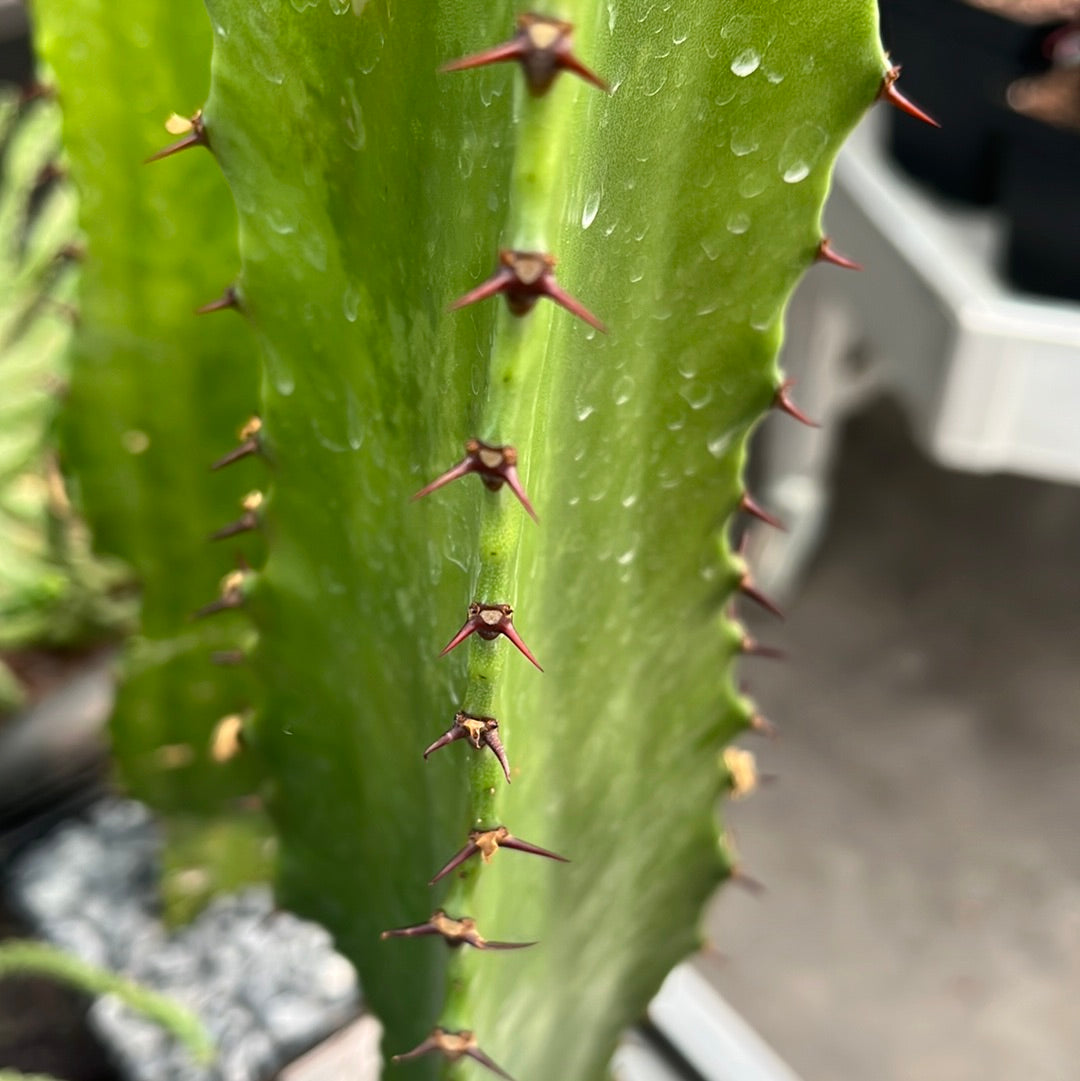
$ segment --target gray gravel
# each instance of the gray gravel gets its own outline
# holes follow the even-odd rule
[[[95,806],[85,819],[63,825],[30,850],[14,866],[10,881],[11,899],[42,937],[87,961],[113,969],[184,1004],[200,1016],[220,1051],[212,1067],[198,1067],[172,1037],[127,1009],[112,996],[102,996],[91,1006],[90,1022],[129,1081],[263,1081],[352,1018],[359,1010],[359,989],[353,965],[334,950],[330,936],[322,927],[274,909],[270,889],[261,885],[213,901],[191,925],[169,936],[162,925],[158,901],[161,837],[146,806],[132,801],[106,800]]]

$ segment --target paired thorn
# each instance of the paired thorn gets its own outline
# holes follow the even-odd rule
[[[517,17],[518,32],[512,39],[489,49],[446,64],[439,70],[446,72],[466,70],[501,62],[520,61],[530,92],[535,96],[541,96],[549,90],[559,72],[564,70],[572,72],[603,91],[610,92],[609,85],[578,59],[572,52],[572,37],[573,27],[571,23],[537,14],[525,13]]]
[[[441,935],[448,944],[455,947],[467,944],[479,950],[516,950],[534,946],[536,942],[524,942],[514,943],[489,941],[483,938],[477,930],[475,920],[466,916],[458,920],[449,916],[439,908],[426,923],[381,932],[381,940],[400,937],[418,937],[434,935]]]
[[[238,292],[235,286],[229,285],[221,296],[195,309],[195,314],[201,315],[229,309],[238,309],[240,305]]]
[[[861,264],[841,254],[832,248],[829,237],[823,237],[819,244],[816,255],[816,261],[825,262],[845,269],[860,271],[864,269]]]
[[[473,634],[477,633],[485,640],[492,641],[500,635],[507,637],[518,650],[539,670],[543,670],[515,629],[512,620],[512,606],[505,604],[490,605],[473,601],[468,608],[468,618],[462,627],[441,651],[439,656],[444,656]]]
[[[499,446],[486,444],[474,438],[465,443],[466,457],[459,463],[417,492],[411,499],[417,500],[461,477],[474,473],[478,474],[485,485],[492,491],[497,491],[506,483],[528,514],[537,522],[540,522],[523,488],[517,470],[517,453],[515,448],[509,445]]]
[[[146,158],[145,163],[155,162],[195,146],[209,146],[201,109],[189,118],[185,118],[174,113],[166,120],[165,127],[170,134],[183,136],[181,138]]]
[[[232,537],[239,534],[255,530],[259,527],[260,521],[259,512],[264,500],[263,494],[258,491],[252,491],[245,496],[241,503],[244,512],[241,517],[211,534],[209,540],[215,541]]]
[[[523,316],[532,310],[538,299],[545,296],[604,334],[607,332],[605,325],[583,305],[559,286],[554,275],[555,257],[546,253],[509,250],[499,251],[499,267],[492,277],[451,304],[449,310],[454,311],[500,293],[505,296],[510,310],[514,315]]]
[[[937,128],[942,127],[939,122],[912,102],[897,89],[896,84],[902,70],[900,66],[896,64],[885,75],[878,96],[879,100],[884,100],[894,107],[912,117]]]
[[[821,424],[807,416],[792,400],[789,392],[794,383],[793,379],[785,379],[780,385],[775,394],[773,406],[807,426],[814,428],[820,428]]]
[[[740,499],[739,506],[740,511],[757,519],[781,531],[786,532],[787,528],[781,520],[766,510],[751,497],[748,493],[744,492]]]
[[[449,1062],[455,1062],[463,1057],[471,1058],[493,1073],[507,1081],[513,1081],[510,1075],[494,1062],[479,1048],[474,1034],[470,1031],[451,1032],[436,1027],[430,1036],[411,1051],[393,1056],[391,1062],[396,1063],[411,1061],[433,1052],[441,1053]]]
[[[435,751],[461,739],[468,739],[474,749],[480,750],[487,746],[495,756],[503,770],[507,783],[511,783],[510,770],[506,753],[498,733],[498,721],[492,717],[478,717],[459,711],[456,715],[452,727],[422,753],[425,760]]]
[[[470,832],[467,844],[453,856],[435,876],[430,880],[429,885],[434,885],[459,867],[476,854],[481,854],[484,863],[489,863],[498,848],[508,848],[560,862],[571,862],[564,857],[514,837],[504,825],[494,829],[485,831],[475,830]]]
[[[239,608],[244,604],[246,591],[250,572],[240,569],[231,572],[222,579],[220,596],[214,601],[202,607],[195,613],[194,618],[204,618],[225,610]]]
[[[239,435],[240,441],[239,445],[212,464],[211,469],[216,471],[241,459],[259,452],[258,435],[262,427],[261,419],[257,416],[252,416],[240,430]]]

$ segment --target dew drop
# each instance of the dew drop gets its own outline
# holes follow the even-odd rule
[[[353,283],[349,283],[344,290],[342,301],[343,313],[346,320],[351,323],[355,323],[358,315],[360,300],[360,294],[359,290]]]
[[[345,133],[344,140],[347,146],[354,151],[362,150],[366,142],[366,131],[364,123],[362,110],[356,90],[355,81],[351,76],[345,80],[346,93],[341,96],[342,120]]]
[[[727,231],[734,235],[741,235],[747,232],[751,224],[751,219],[750,215],[744,212],[735,212],[729,218],[727,222]]]
[[[616,562],[621,566],[629,566],[634,560],[636,556],[636,546],[635,546],[628,549],[616,557]]]
[[[744,157],[758,150],[760,145],[759,140],[749,133],[736,129],[732,134],[730,142],[730,147],[734,155],[738,157]]]
[[[825,150],[828,140],[827,132],[821,126],[811,123],[803,123],[791,132],[785,141],[777,161],[777,170],[785,182],[791,184],[799,183],[807,177]]]
[[[613,384],[612,393],[613,400],[616,406],[622,405],[629,401],[635,388],[635,381],[630,375],[623,375]]]
[[[267,371],[274,386],[282,396],[288,396],[292,394],[295,388],[295,381],[292,373],[282,355],[268,342],[264,341],[264,348]]]
[[[346,392],[346,436],[350,448],[355,451],[362,447],[365,435],[364,424],[359,403],[353,390],[349,387]]]
[[[743,176],[739,183],[738,188],[739,195],[745,198],[753,198],[761,194],[767,186],[767,175],[762,171],[756,170],[750,172]]]
[[[707,442],[707,447],[709,454],[718,459],[721,458],[730,444],[732,436],[730,432],[726,430],[709,438]]]
[[[576,416],[579,422],[583,422],[589,418],[595,411],[594,406],[586,404],[578,407],[576,410]]]
[[[699,240],[699,245],[704,253],[710,261],[715,261],[721,253],[722,249],[722,242],[717,237],[704,237]]]
[[[713,395],[712,388],[706,384],[696,381],[692,381],[681,387],[679,393],[690,406],[692,410],[698,411],[708,405],[712,400]]]
[[[585,203],[582,214],[581,223],[583,229],[587,229],[592,225],[596,218],[599,208],[601,197],[601,191],[595,191],[588,196]]]
[[[319,0],[291,0],[291,5],[296,11],[301,13],[310,8],[317,6]]]
[[[330,9],[334,15],[343,15],[348,13],[352,8],[352,0],[329,0]]]
[[[732,61],[731,70],[737,77],[744,78],[750,75],[760,67],[761,57],[754,49],[745,49]]]

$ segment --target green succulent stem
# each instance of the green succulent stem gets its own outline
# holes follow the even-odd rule
[[[603,1076],[619,1031],[642,1011],[670,966],[696,948],[698,912],[735,859],[718,835],[717,808],[732,782],[718,755],[753,717],[731,674],[742,632],[726,611],[746,570],[725,536],[741,501],[747,437],[775,401],[783,306],[816,254],[832,165],[843,139],[878,94],[886,68],[873,0],[565,0],[551,13],[575,22],[574,52],[613,86],[609,95],[564,71],[544,98],[529,97],[516,64],[439,75],[446,61],[508,38],[523,3],[410,0],[206,0],[214,38],[205,130],[236,207],[244,316],[263,354],[259,410],[273,478],[262,512],[267,550],[244,606],[259,635],[250,660],[263,704],[250,728],[267,776],[267,804],[281,839],[278,885],[281,901],[328,925],[357,967],[392,1054],[418,1045],[435,1025],[474,1031],[484,1051],[518,1079]],[[500,248],[551,252],[559,285],[605,321],[605,336],[543,297],[521,318],[497,298],[454,312],[448,305],[490,273]],[[541,519],[536,527],[507,489],[490,493],[472,476],[412,503],[410,495],[457,460],[468,437],[517,448],[519,475]],[[541,944],[504,955],[426,940],[381,942],[380,931],[424,920],[440,900],[453,917],[473,917],[485,938]],[[472,602],[513,605],[515,627],[545,668],[541,675],[501,637],[436,657]],[[434,893],[426,883],[472,829],[500,827],[573,860],[565,865],[511,851],[470,861]],[[491,754],[460,741],[424,762],[421,751],[458,710],[497,717],[514,773],[508,786]],[[124,20],[83,0],[37,0],[71,30]],[[400,1067],[402,1081],[476,1070],[427,1058]],[[207,240],[184,218],[178,257]],[[158,36],[153,62],[173,72],[168,39]],[[129,384],[116,394],[126,409],[139,394]],[[215,238],[230,209],[214,202]]]

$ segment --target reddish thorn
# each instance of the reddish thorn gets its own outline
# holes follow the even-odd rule
[[[484,742],[492,752],[502,768],[507,783],[512,784],[509,764],[505,749],[498,736],[496,731],[493,729],[484,734]]]
[[[239,607],[242,601],[225,597],[222,597],[202,607],[195,612],[194,618],[200,619],[230,609]]]
[[[507,1081],[514,1081],[510,1074],[497,1065],[493,1060],[477,1047],[474,1047],[465,1052],[465,1056],[472,1059],[480,1064],[493,1073]]]
[[[607,328],[603,322],[583,305],[559,286],[552,275],[546,275],[546,294],[555,302],[602,333],[607,333]]]
[[[763,645],[747,634],[743,639],[740,646],[740,652],[747,656],[753,656],[781,661],[787,660],[787,653],[780,649]]]
[[[608,85],[573,55],[572,48],[573,24],[546,16],[528,13],[517,16],[518,33],[511,40],[484,51],[447,64],[441,71],[457,71],[510,60],[520,61],[529,90],[535,96],[541,96],[548,91],[560,71],[570,71],[603,90],[609,91]]]
[[[187,134],[178,140],[153,154],[144,160],[144,164],[155,162],[171,156],[193,147],[200,146],[209,146],[204,127],[199,123]]]
[[[763,883],[738,868],[734,868],[731,873],[730,877],[732,882],[741,886],[748,892],[755,896],[760,896],[767,892],[766,888]]]
[[[467,844],[454,855],[436,874],[429,882],[429,887],[434,885],[459,867],[480,850],[479,846],[471,839]]]
[[[512,622],[512,608],[508,605],[482,604],[475,601],[469,604],[467,621],[438,656],[445,655],[473,633],[480,633],[481,637],[488,641],[492,641],[500,635],[506,636],[530,662],[541,671],[543,670],[516,631]]]
[[[477,751],[486,747],[490,749],[502,767],[507,783],[511,783],[510,771],[505,750],[498,735],[498,721],[492,717],[472,715],[459,710],[451,728],[425,750],[423,756],[426,760],[431,753],[456,741],[467,739]]]
[[[423,753],[423,757],[425,760],[434,752],[444,747],[465,737],[466,733],[464,729],[460,729],[455,725],[426,748]]]
[[[411,497],[412,501],[416,501],[461,477],[475,471],[475,468],[471,460],[467,458],[434,480],[416,493]]]
[[[501,629],[501,633],[511,641],[514,645],[539,671],[543,672],[543,668],[539,664],[517,632],[513,625],[508,618],[505,624]]]
[[[523,488],[515,465],[505,467],[504,474],[505,482],[535,523],[539,524],[539,519]]]
[[[786,532],[786,527],[782,521],[759,505],[749,494],[744,492],[740,499],[739,510],[779,530]]]
[[[234,286],[229,286],[222,295],[222,296],[195,309],[195,314],[201,315],[239,307],[239,300],[237,292]]]
[[[448,310],[455,311],[482,300],[486,299],[506,290],[515,280],[515,275],[508,269],[502,268],[480,285],[451,303]]]
[[[259,449],[257,441],[253,438],[244,441],[237,447],[223,456],[211,465],[210,469],[216,471],[245,457],[258,453]]]
[[[245,588],[248,576],[248,569],[245,564],[241,569],[231,572],[222,580],[220,598],[201,608],[194,614],[193,618],[202,618],[228,609],[237,608],[243,605],[245,598]]]
[[[506,1081],[514,1081],[511,1077],[482,1052],[478,1046],[474,1035],[471,1031],[452,1032],[437,1028],[418,1047],[409,1052],[391,1057],[394,1063],[412,1060],[437,1050],[450,1062],[454,1062],[463,1057],[471,1058]]]
[[[832,248],[828,237],[823,237],[817,250],[816,259],[822,262],[826,262],[845,269],[860,271],[864,269],[862,265],[837,252]]]
[[[499,842],[499,847],[511,849],[539,856],[559,862],[570,863],[569,859],[553,852],[520,840],[509,835]]]
[[[454,636],[450,641],[440,652],[438,656],[443,656],[458,646],[462,642],[478,630],[478,628],[470,618]]]
[[[447,915],[442,909],[438,909],[429,920],[421,924],[382,932],[380,936],[382,940],[399,937],[418,937],[434,935],[441,935],[449,946],[469,945],[478,950],[513,950],[527,948],[536,944],[535,942],[490,942],[481,936],[476,926],[476,920],[467,917],[456,919]]]
[[[584,64],[573,54],[568,51],[560,54],[560,66],[567,70],[571,71],[606,93],[610,93],[610,85]]]
[[[486,444],[474,438],[465,442],[466,458],[415,494],[413,500],[419,499],[463,476],[473,473],[479,474],[485,485],[495,492],[506,483],[530,516],[538,522],[537,516],[525,493],[516,469],[517,456],[515,447]]]
[[[794,385],[794,380],[787,379],[782,382],[775,395],[774,406],[800,422],[812,428],[821,428],[820,424],[810,418],[795,405],[789,394],[790,387]]]
[[[242,517],[211,534],[208,539],[214,541],[224,539],[257,529],[259,524],[257,515],[253,512],[246,512]]]
[[[434,1050],[438,1049],[438,1045],[433,1037],[430,1036],[415,1048],[405,1053],[393,1055],[391,1061],[394,1063],[407,1062],[418,1058]]]
[[[931,116],[913,103],[897,89],[896,83],[901,73],[901,67],[898,65],[891,68],[884,77],[878,96],[903,112],[915,118],[936,128],[940,128],[941,124]]]
[[[523,58],[526,46],[520,39],[516,38],[484,51],[469,55],[444,65],[438,70],[442,73],[447,73],[471,69],[491,64],[513,60],[519,60]]]
[[[747,574],[740,583],[739,588],[744,595],[782,620],[785,618],[782,610],[769,598],[752,584]]]
[[[778,734],[776,727],[768,720],[759,714],[754,714],[750,719],[749,726],[753,731],[768,738],[776,738]]]
[[[381,932],[379,938],[383,941],[399,937],[419,937],[439,934],[438,929],[429,922],[424,924],[388,930]]]
[[[556,282],[553,271],[556,261],[554,257],[546,253],[503,249],[499,253],[500,269],[488,280],[452,304],[450,310],[456,310],[474,302],[501,293],[505,294],[510,311],[519,317],[528,313],[540,297],[547,297],[600,331],[607,333],[604,324],[578,301],[563,290]]]

